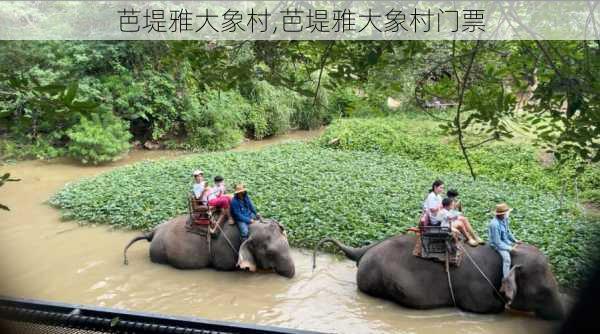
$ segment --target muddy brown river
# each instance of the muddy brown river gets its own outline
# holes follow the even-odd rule
[[[318,267],[313,273],[310,252],[305,250],[293,250],[297,276],[290,280],[274,274],[234,272],[218,272],[210,269],[185,271],[151,263],[148,256],[148,243],[137,243],[129,251],[129,266],[122,265],[123,246],[138,233],[111,229],[106,226],[81,226],[73,222],[61,222],[59,211],[48,206],[45,201],[66,183],[101,173],[114,168],[146,159],[173,158],[182,153],[159,151],[135,151],[122,161],[100,167],[86,167],[64,160],[49,161],[27,161],[0,167],[1,172],[7,171],[22,181],[7,184],[0,188],[0,202],[10,207],[10,212],[0,211],[0,295],[31,298],[176,315],[195,316],[203,318],[341,333],[479,333],[545,333],[551,331],[556,324],[519,314],[479,315],[464,313],[452,308],[429,311],[410,310],[390,302],[368,296],[358,291],[355,281],[356,269],[353,262],[325,254],[318,255]],[[283,140],[315,137],[319,132],[295,132],[289,135],[257,143],[245,143],[238,149],[257,149]]]

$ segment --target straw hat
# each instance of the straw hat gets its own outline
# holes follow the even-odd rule
[[[494,214],[497,215],[501,215],[506,213],[512,211],[512,207],[511,209],[506,203],[499,203],[501,204],[497,204],[495,210]]]
[[[203,171],[198,169],[199,170],[195,170],[192,175],[195,176],[199,175],[203,175]]]
[[[246,190],[244,186],[244,184],[240,184],[242,183],[238,184],[235,187],[234,193],[236,194],[246,192]]]

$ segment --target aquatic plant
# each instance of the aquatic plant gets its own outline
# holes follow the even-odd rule
[[[481,178],[474,182],[466,175],[455,173],[440,174],[432,171],[421,163],[396,156],[369,152],[344,151],[324,148],[309,144],[292,143],[252,152],[225,152],[201,154],[173,160],[148,161],[117,169],[98,176],[67,185],[51,199],[50,203],[63,209],[64,217],[90,223],[104,223],[126,228],[149,229],[164,220],[187,211],[186,193],[191,187],[191,171],[202,167],[208,180],[218,174],[224,176],[230,190],[235,182],[244,182],[259,211],[265,216],[277,218],[286,226],[291,245],[298,247],[311,247],[324,236],[332,236],[354,246],[362,245],[397,234],[416,224],[422,202],[434,178],[445,179],[448,188],[455,188],[460,191],[466,214],[478,232],[485,237],[491,210],[497,202],[505,201],[514,208],[511,225],[517,237],[539,247],[548,255],[561,282],[567,285],[575,285],[579,283],[592,259],[588,248],[597,232],[594,224],[585,224],[575,209],[567,205],[560,209],[560,200],[530,187]]]

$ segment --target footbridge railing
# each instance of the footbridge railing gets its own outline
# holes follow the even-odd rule
[[[301,334],[318,333],[307,331],[275,327],[210,320],[192,317],[172,316],[141,312],[112,309],[92,306],[78,305],[46,301],[5,297],[0,296],[0,333],[81,334],[122,333],[156,333],[209,334],[234,333],[245,334],[255,333],[278,334]]]

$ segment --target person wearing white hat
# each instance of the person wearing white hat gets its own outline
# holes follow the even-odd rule
[[[198,169],[193,172],[192,175],[194,179],[194,183],[192,189],[193,194],[194,192],[194,197],[197,199],[201,199],[203,194],[206,187],[206,184],[203,177],[203,171]]]
[[[502,258],[502,266],[503,278],[507,277],[510,271],[511,261],[510,253],[516,246],[516,244],[521,243],[512,234],[509,227],[509,215],[512,210],[506,203],[497,204],[494,213],[495,217],[490,221],[489,228],[489,240],[490,246],[498,252]]]

